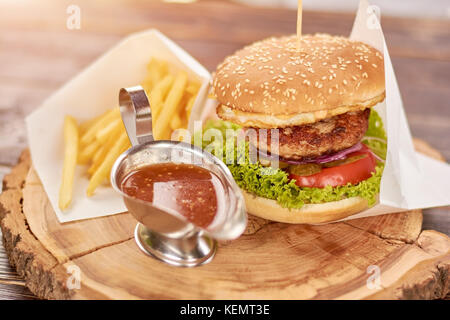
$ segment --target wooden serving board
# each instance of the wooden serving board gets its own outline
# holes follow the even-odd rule
[[[431,230],[422,231],[422,212],[418,210],[324,225],[290,225],[270,222],[250,216],[246,234],[234,241],[220,243],[216,256],[210,264],[195,268],[171,267],[143,254],[134,242],[133,233],[136,222],[128,213],[82,221],[60,224],[57,219],[31,163],[29,152],[24,151],[16,167],[4,180],[4,191],[0,196],[0,215],[3,241],[11,263],[25,280],[29,289],[39,297],[49,299],[377,299],[421,299],[444,298],[449,291],[450,251],[450,240],[448,236]],[[439,158],[440,154],[421,141],[416,141],[417,148],[422,152]],[[73,289],[69,284],[77,284],[73,279],[80,269],[80,287]],[[377,267],[380,271],[380,285],[374,280]]]

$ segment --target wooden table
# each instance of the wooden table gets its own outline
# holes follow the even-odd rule
[[[149,1],[123,1],[114,3],[103,1],[76,1],[81,10],[81,30],[70,30],[66,28],[67,8],[73,1],[41,1],[0,2],[0,98],[0,174],[8,171],[15,162],[21,150],[26,147],[26,137],[23,118],[60,86],[84,68],[103,52],[129,33],[149,28],[157,28],[182,46],[210,70],[214,70],[215,66],[227,55],[246,44],[268,36],[295,33],[296,11],[279,9],[252,8],[223,1],[203,1],[193,4],[166,4]],[[450,159],[450,45],[450,22],[443,20],[405,19],[382,17],[382,23],[404,101],[407,115],[414,136],[424,139],[441,152],[446,159]],[[303,19],[305,33],[323,32],[346,35],[350,33],[354,14],[305,12]],[[0,245],[0,299],[20,299],[33,298],[20,279],[9,266],[3,247]],[[425,210],[423,228],[450,234],[450,207]]]

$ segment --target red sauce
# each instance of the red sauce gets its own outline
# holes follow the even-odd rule
[[[163,163],[146,166],[132,172],[124,178],[121,184],[121,188],[123,192],[132,197],[153,203],[159,207],[173,209],[185,217],[191,222],[196,225],[204,228],[211,224],[215,216],[218,209],[218,199],[217,195],[224,192],[222,185],[218,177],[208,170],[198,166],[186,164]]]

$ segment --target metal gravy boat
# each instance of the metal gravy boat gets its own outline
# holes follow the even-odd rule
[[[131,143],[132,147],[119,156],[111,171],[111,183],[114,189],[121,194],[128,211],[139,221],[135,230],[135,239],[140,249],[146,253],[160,260],[172,265],[190,267],[200,265],[211,261],[216,251],[217,244],[216,240],[230,240],[235,239],[241,235],[246,228],[247,218],[244,199],[229,170],[224,163],[211,154],[199,148],[187,143],[166,140],[154,141],[152,130],[152,118],[150,105],[144,90],[139,86],[119,90],[119,100],[121,116]],[[144,166],[168,162],[172,162],[196,165],[207,169],[216,175],[222,184],[224,193],[220,195],[218,210],[212,223],[207,228],[201,228],[188,221],[185,217],[174,211],[166,208],[159,207],[152,203],[128,196],[121,189],[121,183],[128,174]]]

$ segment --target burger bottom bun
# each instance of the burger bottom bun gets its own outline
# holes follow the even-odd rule
[[[368,208],[367,200],[359,197],[354,197],[345,199],[338,201],[329,202],[321,204],[305,204],[301,209],[291,209],[282,207],[274,200],[256,196],[241,189],[246,203],[247,212],[255,216],[269,220],[285,223],[298,224],[315,224],[336,221],[360,212]]]

